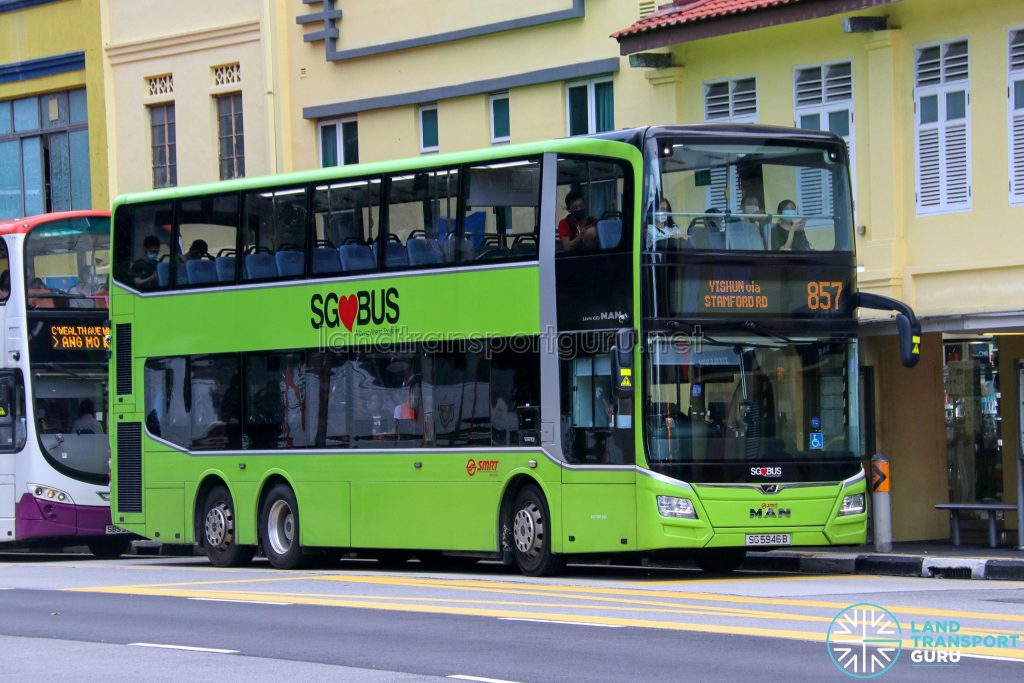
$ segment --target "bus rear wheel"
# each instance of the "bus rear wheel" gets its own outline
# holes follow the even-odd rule
[[[110,538],[99,538],[88,541],[86,545],[93,556],[99,559],[116,559],[128,551],[131,546],[131,537],[127,535],[118,535]]]
[[[551,549],[551,526],[549,509],[543,494],[536,486],[528,485],[522,488],[516,496],[511,515],[513,550],[516,563],[520,571],[526,576],[543,576],[555,574],[564,567],[564,558],[554,554]]]
[[[236,533],[236,514],[232,498],[227,488],[223,486],[217,486],[209,492],[203,507],[203,516],[202,539],[209,560],[215,567],[237,567],[247,565],[255,555],[256,547],[238,545]]]
[[[707,550],[697,556],[696,562],[700,569],[707,573],[730,573],[734,571],[741,565],[745,558],[746,554],[746,550],[742,548],[722,548],[724,549]]]
[[[263,502],[261,513],[261,536],[263,551],[272,566],[279,569],[294,569],[303,566],[307,560],[307,555],[303,551],[300,544],[300,532],[298,506],[294,493],[290,487],[284,484],[278,483],[271,488]]]

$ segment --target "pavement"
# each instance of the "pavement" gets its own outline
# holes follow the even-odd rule
[[[742,568],[747,570],[831,574],[859,574],[916,577],[998,580],[1024,580],[1024,550],[1017,550],[1012,546],[993,548],[981,545],[963,545],[956,547],[947,542],[894,543],[891,552],[878,552],[873,545],[854,547],[808,547],[749,552]]]

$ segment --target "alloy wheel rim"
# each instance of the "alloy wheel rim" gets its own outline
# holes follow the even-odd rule
[[[283,555],[290,551],[294,540],[295,520],[290,506],[286,501],[278,500],[272,504],[268,514],[267,537],[272,550],[276,555]]]
[[[513,529],[514,542],[519,552],[528,557],[535,557],[539,552],[543,536],[543,520],[538,506],[530,502],[517,512],[514,522]]]
[[[207,543],[212,547],[223,550],[230,544],[233,531],[233,520],[230,508],[224,503],[219,503],[208,511],[204,525]]]

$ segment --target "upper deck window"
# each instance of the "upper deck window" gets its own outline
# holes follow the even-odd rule
[[[53,221],[33,229],[25,239],[25,277],[28,309],[77,308],[108,308],[109,232],[110,219],[106,217],[82,217]]]
[[[840,149],[827,144],[805,144],[776,140],[696,141],[666,138],[652,141],[648,150],[649,165],[645,220],[644,248],[664,251],[686,249],[721,251],[852,251],[852,213],[848,170]],[[736,182],[723,182],[730,177]]]

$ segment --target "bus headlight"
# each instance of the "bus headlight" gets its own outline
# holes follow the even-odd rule
[[[859,494],[849,495],[843,499],[838,515],[843,516],[863,513],[865,510],[865,498],[863,493]]]
[[[28,491],[38,500],[69,504],[74,504],[73,500],[67,492],[51,487],[35,484],[28,484]]]
[[[688,499],[668,496],[657,496],[657,504],[660,515],[667,517],[692,519],[696,519],[697,517],[692,501]]]

